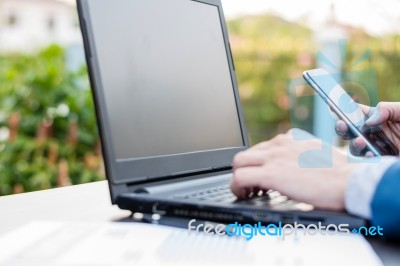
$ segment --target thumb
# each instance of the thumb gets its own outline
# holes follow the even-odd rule
[[[373,126],[382,124],[388,121],[396,122],[400,122],[400,103],[390,102],[382,102],[378,104],[376,108],[371,108],[372,114],[366,121],[366,125],[369,126]]]

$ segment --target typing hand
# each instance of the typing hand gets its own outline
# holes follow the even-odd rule
[[[315,138],[298,141],[293,138],[293,131],[280,135],[269,141],[263,142],[254,146],[246,151],[240,153],[235,156],[233,164],[234,170],[234,176],[231,185],[233,193],[239,198],[245,198],[252,193],[256,193],[260,190],[276,190],[292,199],[311,204],[317,207],[335,210],[340,210],[344,209],[344,195],[349,175],[358,164],[349,164],[347,160],[347,155],[334,148],[328,152],[317,152],[322,150],[322,145],[322,141]],[[302,167],[299,159],[306,151],[318,151],[308,155],[307,160],[316,166],[333,163],[331,167],[322,168]],[[297,134],[304,132],[297,129]]]

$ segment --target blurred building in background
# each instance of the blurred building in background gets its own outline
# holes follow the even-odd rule
[[[65,47],[75,46],[81,43],[81,37],[78,18],[77,19],[76,8],[73,4],[56,0],[0,0],[0,53],[4,54],[10,52],[34,52],[42,48],[55,43]]]

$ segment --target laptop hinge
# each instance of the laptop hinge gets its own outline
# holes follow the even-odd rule
[[[210,167],[208,168],[197,169],[186,171],[175,172],[170,175],[171,176],[173,177],[178,176],[178,177],[181,176],[194,175],[198,173],[202,173],[211,171],[214,168]]]
[[[221,165],[223,166],[218,166],[212,167],[213,171],[221,171],[232,170],[232,165]]]
[[[226,166],[221,166],[205,168],[192,170],[188,171],[176,172],[169,175],[158,176],[152,177],[147,177],[146,180],[140,180],[135,182],[131,182],[126,185],[129,186],[133,186],[146,183],[151,182],[161,181],[167,179],[175,179],[185,177],[211,173],[225,171],[231,170],[233,166],[229,165],[224,165]]]

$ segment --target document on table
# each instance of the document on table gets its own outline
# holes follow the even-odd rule
[[[219,236],[193,232],[189,235],[189,230],[156,225],[133,223],[83,223],[61,222],[34,222],[0,237],[0,265],[15,266],[27,265],[42,266],[100,266],[116,265],[120,266],[163,265],[257,265],[295,266],[330,265],[359,265],[368,266],[383,265],[364,238],[358,235],[338,236],[305,236],[301,235],[288,237],[284,240],[276,237],[266,236],[259,236],[247,241],[242,237]]]

